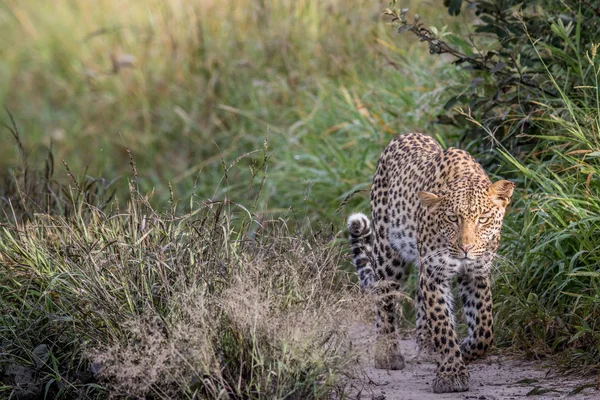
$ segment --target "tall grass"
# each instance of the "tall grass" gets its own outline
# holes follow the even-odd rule
[[[131,197],[125,209],[100,209],[81,201],[69,218],[38,213],[26,223],[5,224],[0,231],[0,388],[1,397],[88,398],[123,395],[144,398],[196,398],[317,399],[345,393],[342,377],[352,371],[355,362],[346,334],[349,318],[362,308],[350,298],[355,290],[347,285],[347,277],[337,269],[343,251],[331,244],[331,233],[314,232],[302,219],[293,222],[305,233],[294,233],[283,219],[258,218],[242,205],[227,201],[191,201],[191,210],[185,214],[156,211],[131,183]]]
[[[580,88],[582,97],[574,98],[562,94],[559,99],[539,99],[541,112],[531,120],[543,134],[533,136],[540,144],[525,160],[520,160],[507,153],[503,153],[522,190],[507,223],[504,252],[512,255],[497,283],[501,301],[498,305],[501,337],[504,343],[514,344],[536,357],[558,354],[557,360],[562,366],[592,371],[600,367],[600,275],[597,267],[600,260],[600,240],[597,232],[600,227],[600,165],[597,160],[600,155],[600,124],[598,79],[600,72],[598,45],[592,43],[581,58],[582,79],[592,84]],[[561,78],[548,68],[545,73],[558,92],[563,93],[558,83]]]
[[[392,133],[416,129],[442,131],[428,126],[446,79],[452,79],[453,67],[429,57],[426,50],[405,37],[395,35],[382,13],[388,2],[330,0],[326,1],[306,0],[290,2],[256,0],[183,2],[176,0],[126,2],[103,0],[95,2],[5,2],[0,5],[0,35],[13,45],[0,48],[3,70],[0,79],[0,102],[12,111],[31,147],[52,146],[58,162],[64,158],[75,172],[88,169],[92,175],[114,178],[130,171],[126,147],[132,151],[144,176],[140,180],[142,191],[156,189],[155,203],[167,202],[169,180],[177,193],[188,193],[199,170],[203,170],[203,178],[195,188],[205,196],[222,195],[212,192],[223,174],[222,158],[227,165],[246,152],[261,148],[266,137],[274,153],[273,168],[283,171],[279,178],[273,176],[261,202],[266,208],[285,209],[302,203],[302,195],[287,198],[279,187],[293,181],[293,193],[303,193],[310,189],[327,194],[326,183],[314,178],[314,169],[324,174],[326,164],[343,161],[335,170],[346,171],[337,181],[354,181],[335,192],[336,201],[372,172],[371,166],[357,179],[362,160],[334,160],[330,154],[319,159],[309,159],[322,150],[331,153],[341,145],[354,154],[353,141],[359,139],[376,153]],[[449,23],[459,31],[461,20],[447,20],[441,3],[408,1],[403,3],[436,24]],[[0,167],[12,166],[16,156],[8,146],[1,151]],[[240,167],[230,181],[247,182],[252,174]],[[249,156],[242,163],[250,169],[256,160]],[[331,215],[338,205],[328,199],[328,211]],[[303,168],[296,170],[299,158]]]

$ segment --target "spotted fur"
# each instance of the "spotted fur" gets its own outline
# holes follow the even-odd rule
[[[397,136],[383,151],[378,163],[371,190],[372,226],[365,214],[353,214],[348,221],[351,246],[362,289],[375,291],[377,295],[377,344],[375,354],[376,367],[386,369],[400,369],[404,367],[404,359],[398,346],[395,293],[406,276],[409,264],[417,264],[419,271],[417,297],[417,341],[420,347],[430,350],[436,357],[438,367],[433,386],[433,392],[455,392],[469,390],[469,373],[465,363],[484,355],[493,341],[492,297],[490,286],[491,267],[499,243],[503,217],[513,192],[514,184],[503,179],[492,184],[482,167],[466,152],[455,148],[445,150],[431,137],[418,132]],[[456,275],[469,331],[468,337],[460,343],[456,335],[450,282]]]
[[[359,278],[361,289],[365,290],[374,284],[375,279],[373,266],[374,264],[372,257],[373,253],[373,234],[370,228],[370,222],[367,216],[361,213],[351,214],[348,220],[348,230],[350,234],[350,246],[353,256],[353,262],[356,267]]]

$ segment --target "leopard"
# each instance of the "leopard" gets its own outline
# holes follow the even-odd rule
[[[398,296],[413,265],[418,271],[415,303],[416,313],[416,340],[418,348],[432,355],[437,365],[436,374],[431,387],[435,393],[460,392],[469,390],[469,363],[486,355],[493,342],[493,308],[491,286],[492,270],[500,240],[504,217],[516,184],[505,179],[492,183],[482,166],[466,151],[452,147],[445,149],[433,138],[423,133],[405,133],[393,138],[379,156],[371,187],[370,198],[372,221],[363,213],[355,213],[349,216],[347,224],[352,258],[363,291],[373,293],[377,318],[374,362],[377,369],[399,370],[405,367],[406,360],[399,346],[398,315]],[[452,288],[456,282],[469,332],[460,343],[457,335]]]

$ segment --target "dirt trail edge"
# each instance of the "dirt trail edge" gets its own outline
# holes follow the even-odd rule
[[[405,369],[398,371],[381,370],[373,368],[372,343],[375,336],[373,329],[365,325],[360,325],[352,329],[350,335],[354,346],[366,350],[361,356],[361,373],[351,382],[354,392],[350,399],[371,400],[438,400],[457,399],[498,400],[527,398],[536,400],[545,399],[566,399],[581,400],[600,399],[600,391],[596,389],[592,378],[581,378],[574,376],[560,376],[548,373],[549,369],[538,363],[512,359],[508,357],[493,355],[469,365],[471,377],[469,391],[460,393],[436,394],[432,392],[431,383],[435,373],[435,364],[417,357],[417,349],[413,339],[403,339],[401,345],[407,361]]]

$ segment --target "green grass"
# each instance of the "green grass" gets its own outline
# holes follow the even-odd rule
[[[22,131],[25,143],[33,154],[45,154],[45,147],[51,146],[58,164],[64,158],[78,177],[86,170],[93,176],[111,179],[129,174],[129,158],[125,149],[130,148],[139,168],[141,191],[155,190],[154,204],[166,203],[169,181],[177,194],[187,196],[200,169],[203,177],[195,186],[199,196],[224,198],[223,186],[217,187],[227,165],[246,152],[262,149],[265,138],[272,152],[272,176],[261,200],[264,209],[284,209],[301,204],[305,192],[310,191],[321,205],[320,193],[332,193],[326,201],[329,218],[347,191],[368,180],[378,151],[394,133],[417,129],[440,133],[444,130],[428,125],[438,109],[445,81],[459,74],[452,66],[428,56],[426,49],[407,36],[396,35],[382,12],[387,3],[305,0],[296,2],[260,1],[227,2],[209,1],[185,5],[177,1],[120,2],[105,0],[90,5],[85,2],[62,2],[58,4],[26,2],[6,2],[0,6],[1,35],[15,45],[0,49],[3,73],[0,77],[0,102],[12,112]],[[435,24],[450,24],[458,31],[467,19],[450,19],[442,8],[413,1],[405,3]],[[247,182],[256,157],[247,157],[229,183]],[[344,174],[333,177],[348,182],[333,193],[327,180],[318,177],[333,169]],[[17,153],[4,146],[0,163],[3,169],[15,164]],[[369,153],[355,158],[333,154],[341,145],[349,151],[369,147]],[[231,185],[229,196],[234,196],[246,189]],[[120,193],[127,193],[126,183],[120,180],[116,185]]]
[[[505,243],[506,253],[514,255],[498,282],[498,290],[502,299],[499,308],[503,340],[520,347],[537,357],[552,354],[560,355],[555,360],[565,367],[590,371],[598,368],[600,360],[600,277],[597,267],[600,257],[600,240],[597,234],[600,224],[600,185],[597,178],[600,172],[599,155],[600,116],[597,109],[600,92],[598,86],[599,62],[595,50],[589,50],[582,69],[587,69],[588,77],[596,85],[583,88],[585,101],[562,96],[551,104],[540,99],[544,113],[533,121],[543,128],[543,135],[534,136],[540,143],[530,157],[521,162],[506,152],[505,157],[520,182],[521,197],[515,204],[509,220]],[[554,82],[561,78],[547,70],[548,79]]]

